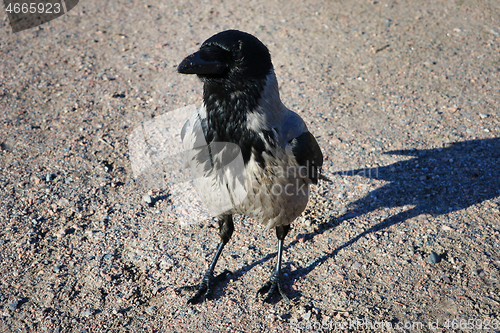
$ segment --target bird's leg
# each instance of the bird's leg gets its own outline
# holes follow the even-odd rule
[[[210,288],[213,284],[225,278],[231,271],[226,270],[217,276],[213,276],[214,269],[224,247],[231,237],[234,230],[232,215],[223,215],[218,218],[219,230],[219,234],[221,239],[214,257],[201,282],[196,285],[177,288],[177,290],[188,290],[192,291],[197,290],[196,294],[187,301],[188,304],[195,304],[205,300],[211,289]]]
[[[281,284],[281,267],[283,247],[283,241],[290,229],[290,225],[285,225],[276,227],[276,233],[278,240],[278,246],[277,261],[275,269],[268,282],[267,282],[259,289],[257,293],[263,294],[267,292],[267,296],[265,297],[264,302],[270,302],[273,295],[277,290],[285,303],[290,303],[289,299],[283,290]]]

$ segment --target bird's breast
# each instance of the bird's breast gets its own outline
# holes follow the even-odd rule
[[[306,173],[295,161],[289,149],[277,149],[271,153],[264,151],[261,155],[265,162],[265,167],[261,166],[254,154],[245,168],[245,176],[246,196],[239,206],[235,206],[237,212],[256,219],[269,228],[277,226],[290,224],[296,217],[300,215],[305,208],[307,204],[309,196],[309,187],[310,183]]]

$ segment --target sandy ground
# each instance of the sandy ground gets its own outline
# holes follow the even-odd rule
[[[398,332],[500,331],[500,224],[500,97],[500,1],[315,1],[311,2],[241,1],[224,2],[148,1],[82,1],[69,14],[36,28],[12,35],[5,13],[0,14],[0,122],[0,276],[0,332],[201,332],[301,331]],[[181,107],[201,103],[201,84],[195,77],[176,74],[176,65],[212,34],[233,27],[255,34],[271,51],[284,103],[303,117],[326,154],[325,172],[334,182],[314,188],[308,209],[295,222],[287,239],[284,258],[285,288],[294,305],[264,304],[254,295],[272,271],[277,243],[274,234],[248,218],[236,217],[236,230],[217,267],[217,272],[228,269],[234,273],[219,285],[208,302],[187,307],[188,294],[177,294],[175,287],[198,282],[211,259],[219,239],[211,220],[186,220],[175,213],[169,187],[145,188],[133,179],[128,137],[139,127]]]

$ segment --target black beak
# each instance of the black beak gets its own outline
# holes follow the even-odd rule
[[[218,61],[208,61],[201,59],[200,55],[200,51],[199,51],[186,57],[179,65],[177,69],[178,73],[185,74],[214,75],[218,75],[226,73],[227,66],[223,63]]]

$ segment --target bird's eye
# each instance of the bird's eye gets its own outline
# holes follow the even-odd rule
[[[235,60],[239,60],[243,58],[243,53],[240,51],[236,51],[238,52],[233,53],[232,57],[234,61]]]

